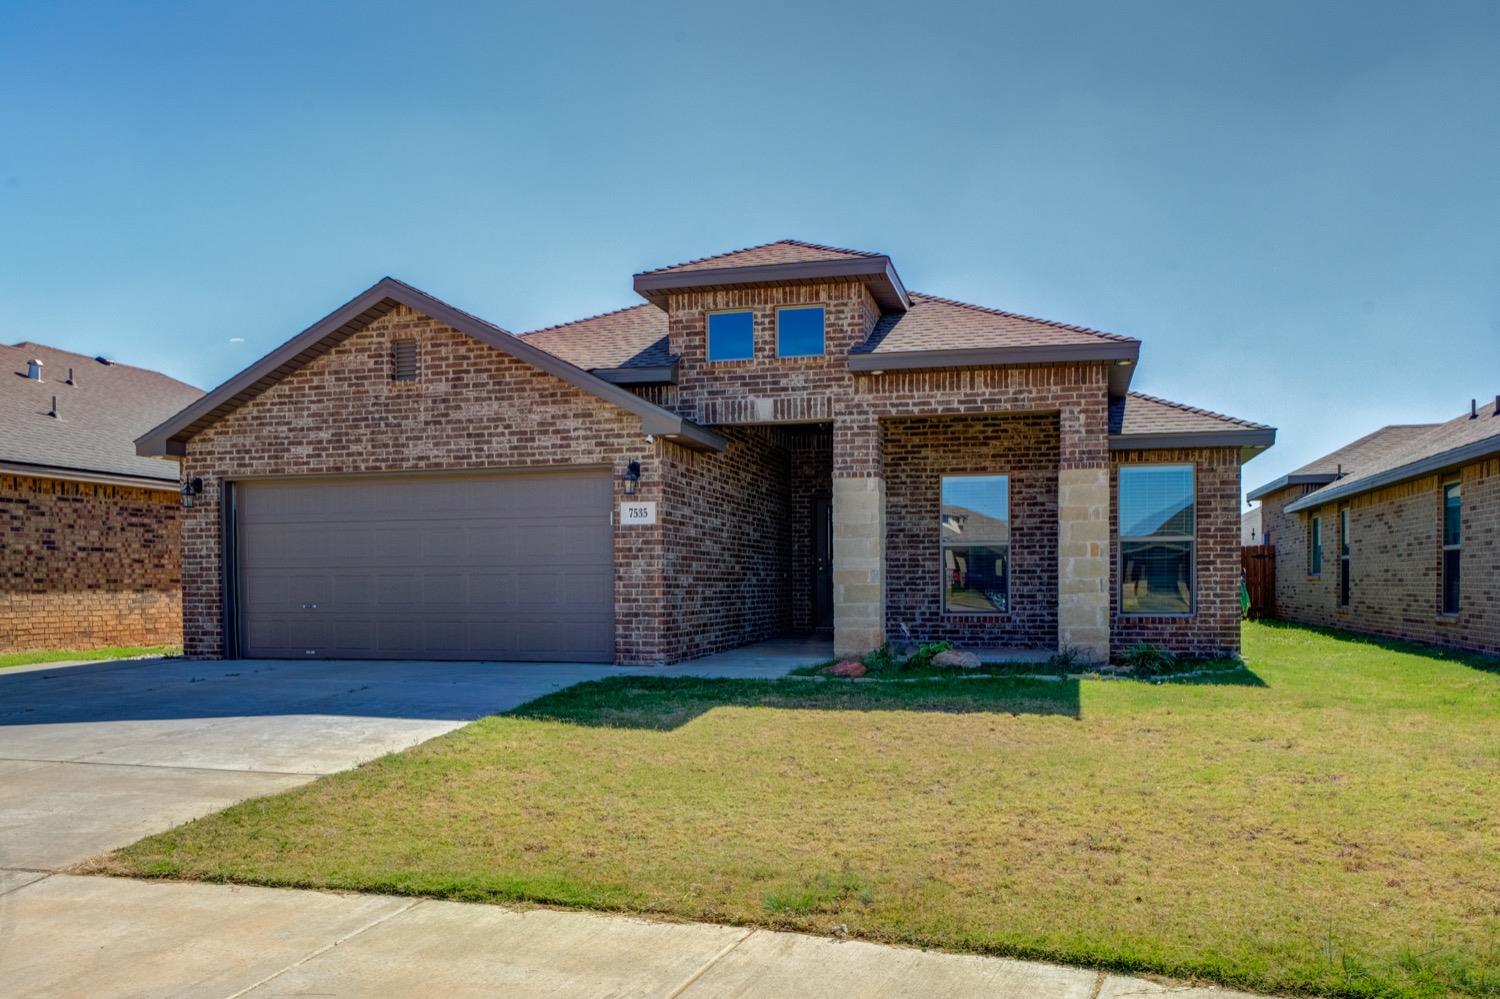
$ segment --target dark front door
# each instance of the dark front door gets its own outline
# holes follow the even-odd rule
[[[832,571],[833,539],[831,498],[825,493],[815,497],[813,505],[813,558],[812,563],[813,625],[820,630],[831,630],[833,626],[833,584]]]

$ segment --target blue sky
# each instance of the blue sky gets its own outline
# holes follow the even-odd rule
[[[1137,389],[1279,426],[1280,444],[1244,469],[1251,487],[1384,423],[1445,419],[1500,391],[1500,9],[1492,2],[801,4],[48,4],[7,1],[0,21],[0,342],[29,339],[156,368],[205,387],[217,383],[388,272],[517,332],[633,303],[629,275],[640,269],[787,236],[891,253],[908,287],[1142,337]]]

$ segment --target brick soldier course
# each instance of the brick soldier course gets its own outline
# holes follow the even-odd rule
[[[1144,638],[1193,653],[1237,650],[1238,466],[1274,440],[1271,428],[1129,392],[1138,340],[906,291],[888,256],[791,240],[635,275],[644,304],[517,337],[388,278],[136,442],[142,454],[177,456],[187,479],[203,479],[203,501],[185,513],[185,644],[194,656],[232,654],[243,613],[227,584],[221,484],[274,478],[582,468],[607,470],[613,478],[614,658],[621,663],[670,662],[817,626],[813,605],[818,588],[831,585],[833,643],[840,654],[864,653],[890,638],[945,638],[979,649],[1062,647],[1102,660],[1116,643]],[[1114,470],[1121,462],[1194,465],[1197,523],[1190,614],[1158,619],[1123,614],[1115,599]],[[1009,607],[994,614],[945,611],[938,500],[942,475],[1008,475]],[[779,309],[815,306],[823,309],[823,350],[811,357],[778,356]],[[721,312],[750,312],[752,355],[742,360],[709,360],[708,317]],[[416,376],[396,378],[396,342],[415,342]],[[813,520],[822,496],[831,501],[831,540],[825,553]],[[655,505],[655,523],[622,523],[626,502]]]

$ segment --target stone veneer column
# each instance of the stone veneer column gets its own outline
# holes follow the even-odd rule
[[[885,640],[885,496],[879,423],[872,417],[863,415],[838,419],[834,425],[832,489],[834,640],[836,656],[859,656],[882,645]]]
[[[1058,480],[1058,650],[1072,648],[1095,662],[1106,662],[1110,654],[1110,595],[1109,514],[1110,490],[1106,409],[1099,404],[1064,409],[1060,414],[1060,460]]]

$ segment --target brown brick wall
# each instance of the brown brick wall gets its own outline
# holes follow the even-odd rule
[[[916,641],[944,639],[971,647],[1051,647],[1056,644],[1058,620],[1057,481],[1059,443],[1057,414],[1024,414],[890,420],[883,425],[887,516],[887,634],[895,640],[904,636],[903,624]],[[1010,612],[1002,615],[948,614],[941,607],[942,570],[939,549],[940,478],[946,474],[1007,474],[1010,478],[1011,555]]]
[[[219,482],[226,479],[297,475],[460,469],[541,468],[554,465],[596,465],[611,468],[617,477],[617,501],[624,498],[618,479],[631,459],[641,461],[640,500],[661,500],[661,457],[680,450],[668,442],[645,445],[639,419],[442,324],[402,306],[188,441],[185,472],[204,479],[205,496],[184,518],[184,636],[188,655],[222,655]],[[661,662],[666,567],[661,525],[616,527],[616,658],[622,662]],[[418,340],[419,376],[415,382],[394,382],[390,372],[390,341],[399,337]]]
[[[1111,571],[1110,603],[1112,648],[1117,653],[1138,642],[1152,642],[1180,654],[1209,655],[1240,650],[1240,539],[1239,535],[1240,471],[1238,449],[1119,451],[1111,453],[1110,547]],[[1195,466],[1196,512],[1196,539],[1194,612],[1187,616],[1146,616],[1122,615],[1119,611],[1119,566],[1118,521],[1119,469],[1124,464],[1191,464]]]
[[[1500,654],[1500,459],[1469,464],[1453,474],[1427,476],[1349,498],[1350,530],[1350,601],[1348,607],[1338,607],[1339,535],[1339,503],[1324,504],[1314,510],[1287,514],[1284,507],[1309,492],[1309,487],[1292,487],[1262,498],[1263,521],[1277,549],[1277,615],[1287,620]],[[1457,477],[1463,495],[1460,613],[1453,616],[1441,615],[1442,486]],[[1321,575],[1309,574],[1308,522],[1313,513],[1322,517],[1323,557]]]
[[[791,531],[790,593],[791,605],[791,630],[799,635],[813,632],[814,533],[815,502],[819,496],[831,499],[832,481],[832,427],[827,425],[788,428],[785,432],[791,465],[790,525]]]
[[[665,465],[662,519],[666,531],[663,657],[671,662],[784,635],[791,622],[789,578],[791,543],[789,451],[782,436],[769,428],[722,428],[729,446],[722,454],[699,454],[677,449]]]
[[[182,602],[179,532],[180,499],[175,490],[156,490],[0,475],[0,652],[34,649],[176,644],[181,638]]]

